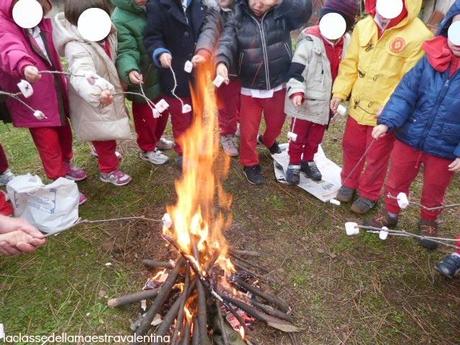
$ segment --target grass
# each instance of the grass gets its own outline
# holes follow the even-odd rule
[[[258,263],[266,268],[273,288],[293,305],[297,323],[305,330],[296,337],[303,344],[457,344],[460,336],[460,282],[443,280],[432,267],[446,252],[427,252],[410,240],[393,239],[383,242],[371,234],[348,239],[341,228],[346,220],[356,219],[345,206],[338,208],[322,203],[302,191],[277,184],[272,178],[261,188],[248,186],[235,160],[225,187],[235,196],[233,208],[235,224],[227,235],[233,246],[260,251],[263,255]],[[35,254],[14,258],[0,258],[0,323],[4,323],[6,334],[45,334],[64,332],[71,334],[130,334],[130,322],[138,316],[138,306],[115,310],[106,308],[107,298],[139,290],[147,278],[140,261],[146,257],[162,258],[165,254],[164,242],[159,237],[160,227],[155,223],[130,221],[103,225],[85,224],[52,239]],[[89,197],[89,203],[81,208],[81,216],[86,219],[100,219],[144,214],[158,220],[165,211],[165,206],[175,200],[173,179],[179,175],[173,164],[163,167],[152,167],[138,159],[134,143],[123,144],[125,151],[124,169],[135,178],[132,184],[123,188],[115,188],[98,182],[96,161],[90,157],[88,145],[75,143],[76,161],[89,170],[90,178],[79,186]],[[29,172],[43,175],[40,161],[27,131],[0,125],[0,141],[8,153],[13,170],[17,173]],[[256,344],[273,345],[291,344],[288,337],[260,325],[253,334]],[[326,153],[337,162],[341,161],[341,124],[330,129],[324,146]],[[460,210],[450,210],[443,215],[443,235],[454,236],[458,233]],[[401,227],[413,231],[418,220],[417,210],[411,209],[403,215]],[[448,194],[448,202],[460,200],[460,183],[457,175]],[[270,157],[263,151],[262,162],[265,175],[272,177]],[[419,197],[421,183],[414,183],[414,195]]]

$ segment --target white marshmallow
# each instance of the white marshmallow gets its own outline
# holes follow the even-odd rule
[[[192,109],[191,105],[187,104],[184,104],[182,108],[182,113],[185,114],[186,114],[192,111]]]
[[[17,85],[22,94],[25,98],[28,98],[32,96],[34,92],[32,85],[27,81],[25,80],[21,80]]]
[[[185,63],[184,67],[184,71],[188,72],[186,73],[191,73],[193,69],[193,63],[191,61],[187,60]]]
[[[379,236],[380,240],[386,240],[388,238],[389,232],[387,227],[382,227],[382,228],[379,233]]]
[[[348,113],[348,109],[345,105],[341,104],[340,104],[337,109],[337,113],[342,116],[346,116]]]
[[[221,75],[217,75],[213,82],[213,83],[218,89],[225,81],[225,77],[224,79]]]
[[[33,114],[35,118],[39,120],[43,120],[47,118],[45,114],[41,111],[39,110],[35,110]]]
[[[335,199],[332,199],[328,201],[330,202],[330,203],[334,205],[339,206],[341,205],[341,202],[340,201]]]
[[[408,197],[405,193],[401,192],[397,195],[397,200],[398,206],[402,209],[406,209],[409,205],[410,203]]]
[[[169,108],[169,104],[163,99],[162,99],[156,103],[155,107],[158,112],[162,113]]]
[[[163,227],[169,229],[173,226],[173,222],[170,215],[167,213],[166,212],[162,218]]]
[[[292,132],[288,132],[287,134],[287,138],[291,141],[296,141],[298,137],[298,135],[296,133]]]
[[[143,300],[141,300],[141,309],[145,312],[147,309],[147,303],[145,299]]]
[[[347,222],[346,224],[345,222],[345,227],[347,236],[352,236],[357,235],[361,232],[360,231],[358,224],[354,222]]]

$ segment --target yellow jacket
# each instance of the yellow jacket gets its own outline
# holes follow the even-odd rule
[[[385,31],[382,36],[378,39],[378,28],[373,16],[369,15],[356,24],[346,56],[341,62],[338,75],[333,87],[333,95],[346,101],[350,96],[349,114],[361,125],[375,126],[378,113],[384,106],[404,75],[412,68],[423,55],[422,43],[433,36],[422,21],[417,17],[421,8],[422,0],[405,0],[405,4],[408,14],[399,24]]]

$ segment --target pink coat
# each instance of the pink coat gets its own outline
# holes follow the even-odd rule
[[[17,85],[24,77],[24,70],[27,65],[34,65],[40,70],[54,70],[63,71],[58,53],[54,47],[52,21],[48,19],[43,19],[39,26],[48,49],[51,64],[36,44],[32,44],[27,32],[15,24],[12,17],[13,0],[0,0],[0,90],[15,93],[20,92]],[[24,127],[28,128],[61,126],[64,118],[68,113],[67,82],[64,76],[58,75],[42,74],[42,78],[33,85],[34,93],[31,97],[26,99],[21,96],[24,101],[33,108],[42,111],[48,119],[40,120],[35,118],[31,110],[12,98],[8,97],[6,102],[12,117],[13,123],[16,127]]]

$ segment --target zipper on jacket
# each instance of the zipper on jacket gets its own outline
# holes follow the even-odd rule
[[[268,61],[268,56],[266,44],[265,39],[265,35],[264,31],[263,26],[264,19],[268,12],[262,16],[260,23],[256,18],[254,18],[251,14],[250,16],[256,23],[259,29],[259,30],[261,37],[262,48],[264,61],[265,71],[266,82],[267,90],[271,89],[270,79],[270,75]]]

